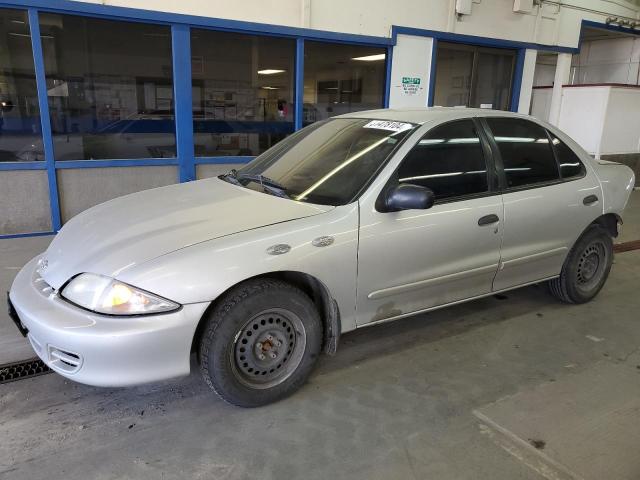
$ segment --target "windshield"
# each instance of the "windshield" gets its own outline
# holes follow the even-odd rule
[[[403,139],[416,128],[415,124],[391,121],[345,118],[338,118],[312,124],[278,143],[238,171],[233,178],[234,182],[256,190],[273,192],[276,187],[287,197],[293,200],[326,205],[343,205],[353,200]]]

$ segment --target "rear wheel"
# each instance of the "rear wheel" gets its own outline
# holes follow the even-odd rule
[[[255,279],[240,285],[226,294],[211,312],[201,339],[199,354],[201,369],[205,381],[227,402],[244,407],[255,407],[276,401],[294,392],[305,382],[312,370],[321,349],[322,327],[318,311],[309,297],[296,287],[281,281],[268,279]]]
[[[610,235],[602,228],[594,225],[587,230],[578,240],[570,252],[566,259],[559,277],[549,282],[551,292],[557,298],[566,303],[584,303],[595,297],[605,283],[610,271],[613,259],[613,244]]]

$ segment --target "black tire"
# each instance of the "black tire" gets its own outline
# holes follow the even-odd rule
[[[593,225],[578,239],[565,260],[560,276],[549,281],[550,292],[558,299],[566,303],[578,304],[588,302],[596,296],[606,281],[612,265],[613,257],[613,242],[607,231],[597,225]]]
[[[231,404],[243,407],[257,407],[277,401],[293,393],[305,383],[313,368],[320,353],[323,335],[321,319],[314,303],[303,291],[285,282],[271,279],[254,279],[239,285],[224,295],[211,311],[200,340],[199,353],[201,372],[206,383],[223,399]]]

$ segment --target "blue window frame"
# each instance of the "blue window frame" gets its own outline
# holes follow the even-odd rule
[[[31,40],[38,97],[39,118],[42,141],[41,157],[45,161],[0,162],[0,170],[46,170],[48,179],[53,233],[61,227],[56,169],[131,166],[174,165],[178,167],[179,181],[189,181],[195,178],[195,169],[197,164],[234,164],[247,162],[254,157],[241,155],[199,157],[194,155],[194,134],[192,80],[191,30],[197,28],[295,39],[293,122],[295,131],[303,127],[303,85],[305,41],[316,41],[385,48],[387,54],[384,74],[383,105],[388,107],[390,84],[392,51],[399,33],[432,37],[436,49],[438,40],[518,49],[512,95],[512,108],[517,107],[525,48],[542,50],[575,53],[580,49],[492,39],[403,27],[393,26],[391,38],[339,33],[307,29],[151,11],[66,0],[0,0],[0,8],[27,11]],[[176,156],[172,158],[134,158],[62,161],[55,157],[51,128],[39,16],[45,13],[69,14],[98,18],[169,26],[171,31],[172,62]],[[607,28],[604,24],[583,21],[583,25]],[[431,81],[435,80],[435,61],[432,61]],[[33,235],[26,233],[15,235],[0,235],[0,238]],[[631,33],[638,33],[627,29],[622,29]],[[430,96],[434,92],[431,85]]]

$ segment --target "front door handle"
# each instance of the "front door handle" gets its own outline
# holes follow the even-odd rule
[[[480,218],[478,221],[478,225],[481,226],[490,225],[499,222],[499,217],[495,214],[490,214]]]
[[[598,197],[595,195],[589,195],[583,199],[583,204],[589,206],[587,205],[591,205],[597,202],[598,201]]]

